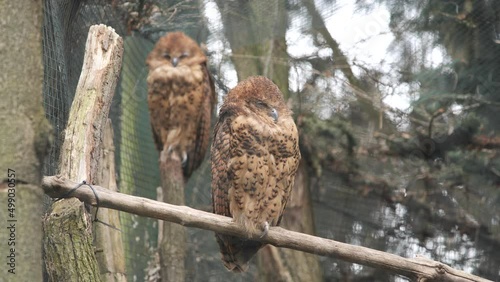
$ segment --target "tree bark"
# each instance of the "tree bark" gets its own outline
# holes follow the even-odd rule
[[[103,280],[109,282],[119,281],[126,282],[125,260],[122,237],[120,232],[121,226],[118,211],[109,209],[99,209],[98,214],[99,222],[94,223],[93,227],[95,231],[95,236],[96,258],[100,269],[100,273]],[[97,182],[107,186],[112,191],[117,191],[116,174],[114,156],[113,131],[110,118],[108,120],[105,127],[103,143],[101,150],[102,167],[98,176]]]
[[[284,229],[280,227],[271,227],[267,235],[261,238],[259,231],[251,235],[251,239],[270,244],[277,247],[288,248],[318,255],[335,257],[346,261],[374,267],[407,277],[416,281],[424,281],[428,282],[439,281],[490,281],[452,268],[442,263],[430,260],[420,256],[412,259],[364,247],[352,245]],[[114,192],[99,186],[92,186],[99,198],[100,207],[110,208],[139,215],[167,221],[190,227],[194,227],[213,231],[218,233],[246,238],[248,233],[244,227],[233,222],[231,218],[197,210],[184,206],[177,206],[148,199]],[[87,187],[74,188],[79,184],[59,176],[43,177],[42,186],[46,194],[52,197],[60,197],[64,195],[73,196],[92,205],[96,205],[96,199],[93,191]],[[66,194],[71,191],[70,195]]]
[[[100,160],[103,133],[119,74],[123,49],[123,42],[114,30],[103,25],[98,25],[90,28],[86,44],[86,50],[82,71],[70,113],[68,122],[65,132],[65,137],[61,152],[60,172],[67,177],[92,184],[96,181],[99,169],[101,169]],[[91,216],[87,212],[82,202],[72,199],[65,199],[55,203],[44,221],[45,239],[44,243],[47,272],[52,281],[101,281],[92,243]]]
[[[175,281],[184,282],[186,274],[185,270],[186,242],[187,234],[184,227],[173,223],[163,221],[160,223],[159,240],[159,249],[161,281]],[[165,151],[161,153],[160,162],[160,168],[162,188],[163,201],[171,204],[180,205],[185,205],[184,184],[184,180],[180,158],[177,155],[165,156]]]
[[[42,54],[42,1],[31,1],[27,2],[2,0],[0,4],[0,27],[3,37],[0,46],[0,58],[2,63],[0,67],[0,127],[2,131],[0,135],[0,219],[2,226],[0,233],[0,254],[2,265],[0,276],[8,281],[43,281],[42,260],[41,218],[43,207],[43,194],[40,188],[42,172],[42,163],[49,146],[50,126],[44,115],[42,100],[42,83],[43,77]]]
[[[44,247],[46,258],[46,268],[50,281],[101,281],[92,243],[91,219],[91,215],[85,210],[85,206],[77,198],[72,198],[56,202],[52,205],[50,212],[44,221]]]

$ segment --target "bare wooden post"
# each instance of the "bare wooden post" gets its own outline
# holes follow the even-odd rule
[[[185,271],[186,241],[187,233],[184,227],[170,222],[162,221],[160,224],[160,229],[159,246],[158,250],[160,259],[160,271],[162,281],[185,281]],[[163,151],[160,158],[160,168],[162,191],[163,201],[171,204],[180,205],[185,205],[184,186],[184,180],[180,158],[175,155],[167,156]]]
[[[104,129],[121,67],[121,60],[123,52],[123,41],[111,28],[102,25],[90,27],[85,50],[85,54],[82,71],[70,113],[61,152],[60,173],[66,177],[80,181],[84,180],[88,183],[94,183],[100,168],[99,162]],[[92,243],[91,230],[91,219],[82,202],[75,199],[68,199],[55,202],[44,221],[45,237],[44,235],[45,260],[50,281],[101,281]]]
[[[95,236],[96,256],[100,271],[103,281],[112,282],[126,282],[125,262],[125,258],[121,233],[120,231],[121,227],[118,210],[100,209],[98,213],[98,219],[103,222],[116,228],[112,228],[98,222],[94,224]],[[111,121],[112,120],[108,119],[104,133],[104,138],[101,151],[102,161],[102,166],[98,178],[98,182],[107,185],[108,189],[117,192],[117,185],[115,176],[116,172],[115,168],[114,155],[113,132]]]

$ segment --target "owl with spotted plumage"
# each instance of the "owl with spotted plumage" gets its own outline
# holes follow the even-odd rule
[[[169,157],[175,157],[181,160],[185,179],[188,179],[195,169],[199,167],[205,155],[208,145],[210,134],[211,117],[216,103],[214,85],[207,67],[207,58],[203,51],[195,41],[181,32],[171,32],[159,39],[154,48],[149,54],[146,61],[149,71],[147,79],[148,91],[148,104],[153,135],[156,146],[160,153],[160,160]]]
[[[257,234],[264,236],[270,227],[279,225],[292,190],[300,159],[297,129],[291,114],[278,87],[270,80],[264,77],[251,77],[241,82],[228,93],[220,110],[218,120],[215,126],[211,154],[213,212],[220,215],[228,216],[246,229],[249,238],[242,238],[216,233],[216,239],[219,245],[225,267],[234,272],[242,272],[247,270],[249,261],[264,244],[251,238]]]

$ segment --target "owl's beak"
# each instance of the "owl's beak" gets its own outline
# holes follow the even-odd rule
[[[174,67],[176,67],[179,61],[179,58],[175,57],[172,59],[172,63]]]
[[[274,122],[277,122],[279,117],[279,115],[276,109],[275,108],[271,108],[270,115],[274,120]]]

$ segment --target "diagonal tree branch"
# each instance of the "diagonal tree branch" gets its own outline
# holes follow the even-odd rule
[[[312,22],[313,29],[321,35],[332,50],[335,61],[336,66],[346,77],[350,84],[354,86],[358,86],[362,84],[359,80],[354,74],[349,64],[346,56],[340,48],[339,44],[332,36],[326,27],[326,25],[321,15],[317,9],[315,5],[314,0],[302,0],[303,5],[305,6],[311,18]]]
[[[314,0],[301,0],[311,19],[313,32],[321,35],[326,43],[331,49],[335,68],[339,70],[345,77],[347,81],[346,85],[350,87],[358,102],[360,102],[362,112],[369,117],[367,120],[378,120],[379,129],[385,129],[391,132],[395,130],[390,119],[386,118],[384,112],[387,107],[381,100],[381,95],[375,84],[365,79],[361,79],[355,75],[346,55],[342,50],[339,43],[335,40],[327,28],[324,20],[316,5]]]
[[[264,238],[259,238],[259,234],[253,234],[252,239],[268,243],[275,246],[293,249],[324,256],[334,257],[351,262],[378,268],[407,277],[416,281],[490,281],[452,268],[444,264],[421,257],[410,259],[364,247],[352,245],[288,230],[278,227],[272,227]],[[232,222],[231,218],[197,210],[186,206],[178,206],[130,195],[114,192],[99,186],[92,186],[98,195],[100,207],[115,209],[126,212],[176,223],[189,227],[194,227],[213,231],[219,233],[242,237],[248,237],[244,228]],[[54,198],[63,197],[79,184],[59,176],[44,176],[42,186],[46,194]],[[96,199],[92,190],[82,185],[79,189],[69,194],[91,205],[96,205]]]

